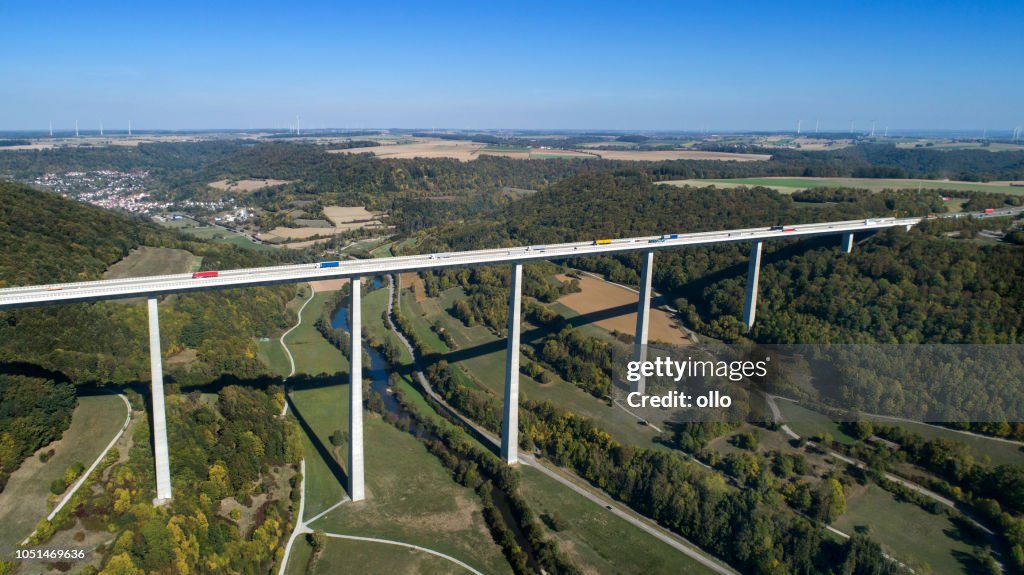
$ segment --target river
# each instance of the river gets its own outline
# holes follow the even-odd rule
[[[368,366],[364,366],[364,376],[368,375],[371,379],[371,388],[381,396],[388,411],[400,416],[400,409],[390,390],[388,364],[377,350],[363,344],[363,349],[369,355],[370,361]],[[332,319],[331,326],[335,329],[340,329],[350,335],[349,310],[347,306],[341,306]],[[371,285],[373,289],[381,289],[380,280],[375,277]]]

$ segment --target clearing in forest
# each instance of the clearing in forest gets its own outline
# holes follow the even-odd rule
[[[207,184],[211,187],[224,191],[233,191],[250,192],[269,187],[290,183],[290,180],[264,179],[248,179],[236,180],[224,179]]]
[[[185,250],[177,249],[142,246],[130,252],[128,256],[110,266],[103,275],[103,279],[115,279],[184,273],[192,272],[199,269],[203,259]]]

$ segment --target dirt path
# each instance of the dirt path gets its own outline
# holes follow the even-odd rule
[[[962,513],[964,517],[989,536],[995,535],[992,531],[958,508],[956,502],[912,481],[903,478],[889,472],[884,472],[883,475],[887,480],[891,481],[927,497],[955,511]],[[778,396],[767,395],[767,400],[776,423],[780,424],[784,432],[795,440],[801,437],[785,425],[775,400],[779,399],[796,402],[792,400]],[[867,464],[859,460],[844,455],[826,447],[821,446],[828,454],[838,460],[861,469],[867,469]],[[816,443],[809,440],[808,443]]]
[[[344,539],[390,545],[416,550],[442,558],[451,562],[459,566],[476,575],[484,575],[483,573],[454,557],[437,551],[416,545],[398,541],[367,537],[330,533],[328,532],[323,534],[331,538]]]
[[[306,306],[311,302],[314,297],[316,292],[311,285],[310,292],[310,296],[303,304],[297,312],[297,323],[292,327],[283,333],[280,338],[280,342],[289,360],[290,366],[290,372],[284,379],[286,380],[294,376],[296,369],[294,359],[285,341],[286,336],[302,324],[302,313]],[[288,404],[285,400],[280,417],[286,416]]]
[[[291,550],[295,540],[299,535],[312,532],[302,520],[305,504],[305,493],[304,489],[306,473],[305,459],[300,460],[300,501],[294,528],[285,547],[278,574],[284,575],[286,570]]]
[[[56,515],[74,495],[90,475],[101,462],[109,451],[118,441],[129,427],[132,419],[132,411],[131,406],[126,396],[122,394],[118,394],[125,406],[127,411],[125,423],[92,464],[73,485],[67,492],[47,517],[47,521],[52,521]]]
[[[110,448],[120,439],[131,420],[131,411],[129,406],[127,420],[120,430],[109,425],[102,425],[101,420],[117,421],[115,416],[108,418],[106,414],[107,406],[103,401],[86,409],[80,404],[76,409],[70,426],[59,439],[40,449],[22,463],[11,476],[0,498],[0,545],[16,545],[35,532],[34,526],[41,518],[52,519],[56,513],[73,495],[102,460]],[[81,456],[82,449],[88,451],[88,457],[100,450],[95,462],[82,475],[65,494],[58,506],[50,513],[46,501],[51,491],[39,485],[48,486],[52,480],[62,475],[67,468]],[[106,438],[109,431],[115,438],[103,448],[93,445],[96,438]],[[40,461],[38,454],[52,449],[57,453],[46,463]],[[88,397],[89,401],[100,401],[103,397]],[[126,405],[128,400],[121,396]]]

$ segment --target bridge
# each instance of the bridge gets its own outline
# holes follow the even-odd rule
[[[602,254],[640,253],[642,264],[633,359],[644,360],[648,333],[651,286],[655,251],[727,243],[751,242],[743,320],[749,330],[754,325],[763,241],[839,234],[843,251],[849,253],[853,248],[854,234],[898,227],[909,229],[926,218],[881,218],[680,234],[432,254],[340,262],[336,267],[319,267],[316,263],[220,271],[216,277],[195,277],[184,274],[93,281],[0,289],[0,310],[92,301],[146,297],[148,308],[151,381],[152,424],[157,490],[156,505],[168,501],[172,496],[166,424],[157,296],[197,291],[294,283],[341,278],[351,279],[350,402],[348,491],[352,501],[364,500],[364,477],[362,403],[361,278],[375,275],[511,263],[508,330],[501,446],[501,457],[509,464],[518,463],[518,402],[522,263],[544,260],[556,260]],[[976,215],[980,217],[1014,215],[1024,208],[1014,208]],[[634,382],[632,391],[644,392],[644,381]]]

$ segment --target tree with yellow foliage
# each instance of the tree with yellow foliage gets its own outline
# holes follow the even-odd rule
[[[112,557],[99,575],[145,575],[144,571],[135,565],[134,561],[128,553],[122,553]]]

